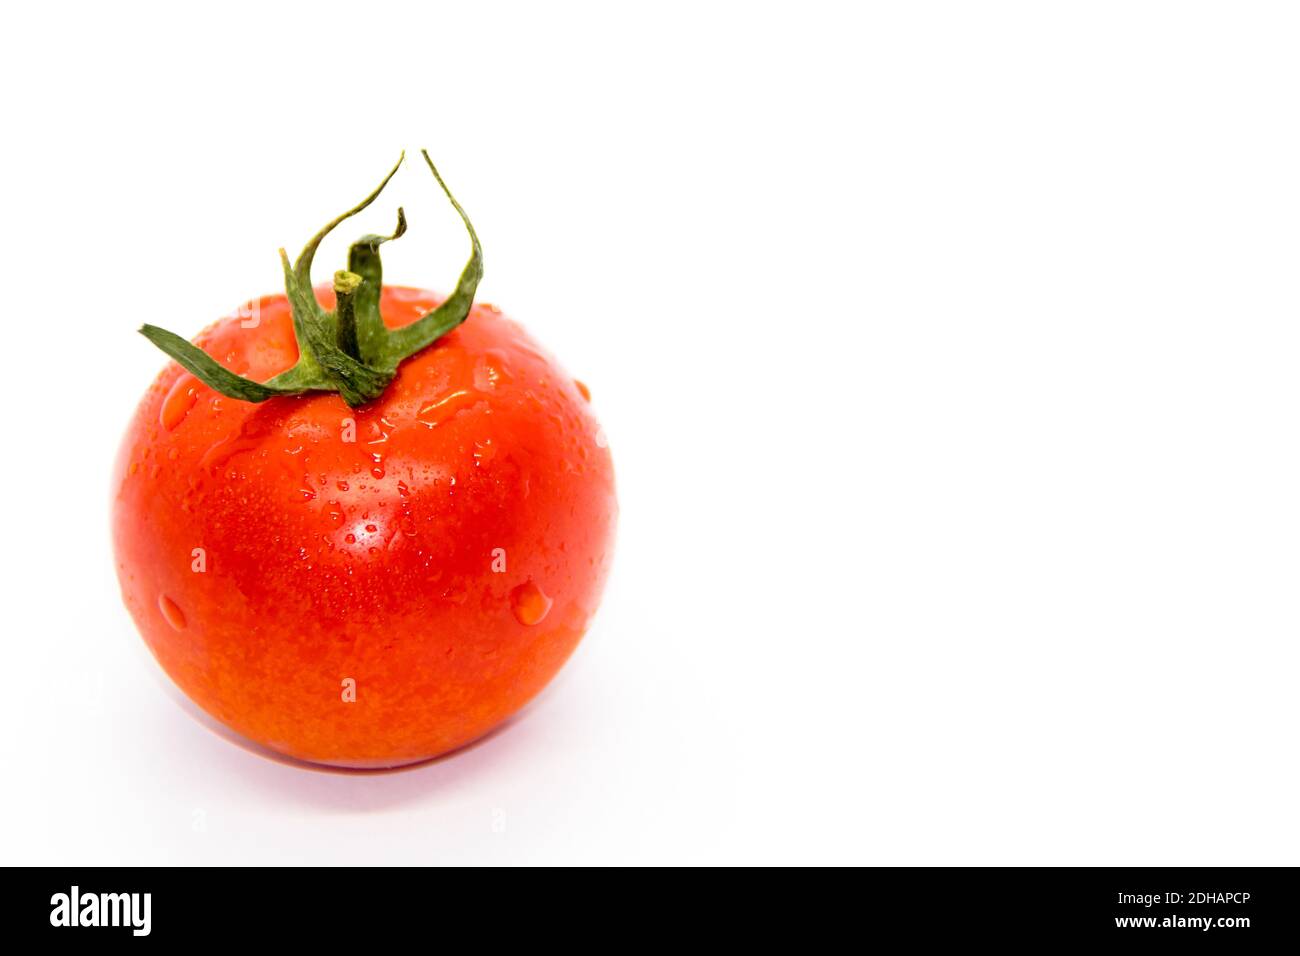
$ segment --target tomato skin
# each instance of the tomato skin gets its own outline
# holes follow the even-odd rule
[[[177,685],[209,714],[259,744],[300,760],[354,767],[387,767],[424,760],[463,746],[500,724],[540,691],[572,653],[596,609],[610,564],[617,509],[611,459],[582,387],[570,378],[518,326],[490,306],[477,305],[465,323],[405,363],[381,399],[353,410],[336,394],[316,394],[251,404],[220,396],[171,362],[144,396],[123,440],[114,474],[113,541],[123,598],[150,650]],[[290,367],[298,357],[287,301],[277,295],[257,300],[256,319],[218,321],[195,341],[234,372],[262,381]],[[380,305],[387,326],[403,326],[442,301],[431,292],[385,286]],[[328,287],[317,296],[332,306]]]

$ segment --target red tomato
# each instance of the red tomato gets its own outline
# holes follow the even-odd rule
[[[476,305],[465,323],[406,361],[382,397],[356,410],[328,392],[250,403],[222,396],[171,362],[144,396],[124,439],[114,477],[113,537],[123,597],[152,653],[180,688],[211,715],[253,741],[301,760],[355,767],[386,767],[424,760],[460,747],[496,727],[542,689],[574,650],[597,606],[610,561],[616,506],[611,459],[582,385],[565,375],[519,326],[490,306]],[[259,300],[256,328],[247,314],[220,320],[195,341],[234,372],[262,381],[294,365],[298,352],[284,295]],[[380,300],[384,322],[390,329],[407,324],[442,301],[430,292],[385,286]],[[320,287],[317,298],[332,306],[333,291]]]

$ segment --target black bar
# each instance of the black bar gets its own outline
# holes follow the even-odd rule
[[[52,943],[71,936],[91,944],[114,937],[138,945],[198,941],[206,944],[248,942],[250,925],[259,927],[256,939],[337,944],[350,939],[368,945],[409,935],[414,924],[500,927],[503,922],[552,928],[565,934],[624,913],[636,935],[681,929],[688,917],[707,926],[745,929],[792,924],[821,932],[845,925],[867,940],[902,932],[910,939],[981,943],[1011,942],[1176,945],[1205,942],[1224,947],[1295,941],[1300,918],[1296,869],[1130,869],[1040,868],[862,869],[846,874],[826,873],[812,883],[804,873],[634,875],[621,891],[557,903],[547,891],[557,881],[524,874],[483,876],[412,869],[61,869],[10,870],[11,891],[3,897],[5,925],[13,932]],[[77,922],[118,922],[116,926],[70,924],[74,886],[79,907]],[[721,878],[741,894],[736,903],[717,891]],[[825,881],[835,885],[829,894],[810,888]]]

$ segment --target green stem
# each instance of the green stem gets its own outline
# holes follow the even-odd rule
[[[330,232],[344,221],[367,208],[380,194],[402,165],[405,155],[404,150],[395,165],[376,188],[360,203],[327,223],[305,246],[294,267],[295,276],[301,284],[311,289],[311,268],[315,254],[321,242]]]
[[[394,369],[403,359],[420,351],[467,319],[483,271],[482,250],[476,233],[466,213],[450,192],[426,151],[420,151],[441,188],[461,218],[471,239],[472,250],[470,259],[463,270],[455,290],[443,304],[411,324],[392,331],[388,337],[388,353],[384,358],[392,363]]]
[[[294,366],[261,384],[230,372],[203,351],[173,333],[147,324],[139,331],[209,387],[232,398],[252,402],[315,391],[336,391],[353,408],[378,398],[393,379],[401,362],[427,347],[467,318],[483,271],[481,246],[470,220],[448,189],[426,151],[421,151],[432,173],[464,224],[471,240],[471,255],[449,299],[408,326],[390,331],[384,325],[378,308],[383,278],[378,246],[404,235],[407,220],[399,207],[397,228],[390,237],[367,235],[350,247],[349,269],[336,272],[334,286],[337,299],[336,311],[326,313],[317,301],[311,286],[311,266],[320,243],[337,225],[371,205],[396,172],[402,160],[361,203],[331,221],[311,239],[292,268],[284,250],[279,250],[300,358]]]
[[[357,337],[357,325],[354,300],[355,294],[364,281],[360,275],[342,269],[334,274],[334,289],[336,297],[336,316],[335,343],[340,350],[355,359],[361,359]]]
[[[390,236],[365,235],[350,247],[348,270],[364,279],[354,296],[359,354],[364,360],[373,364],[379,356],[387,340],[387,332],[381,317],[379,305],[382,286],[382,265],[378,249],[382,244],[399,238],[405,233],[407,225],[403,209],[399,206],[397,227]]]

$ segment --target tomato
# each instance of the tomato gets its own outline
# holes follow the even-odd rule
[[[328,391],[270,398],[256,404],[221,395],[172,362],[141,400],[124,439],[114,473],[113,541],[123,598],[149,648],[171,679],[204,710],[246,738],[296,759],[352,767],[388,767],[428,759],[465,745],[499,725],[542,689],[575,649],[596,609],[610,563],[616,504],[611,458],[583,386],[569,377],[519,326],[491,306],[475,305],[464,322],[403,362],[381,397],[353,409]],[[210,327],[195,342],[232,371],[261,382],[292,367],[299,356],[289,302],[283,295],[264,298]],[[379,308],[387,329],[403,327],[442,303],[432,292],[383,285]],[[325,308],[334,306],[330,287],[315,290]]]

